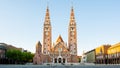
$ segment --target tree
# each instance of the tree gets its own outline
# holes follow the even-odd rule
[[[19,60],[21,55],[21,51],[17,50],[7,50],[6,54],[7,58],[9,58],[15,60]]]
[[[7,50],[6,55],[7,58],[10,59],[14,60],[16,64],[17,63],[23,63],[32,62],[32,61],[34,54],[33,54],[30,52],[21,52],[20,50],[10,49],[11,50]]]

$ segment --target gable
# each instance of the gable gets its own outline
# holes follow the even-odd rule
[[[56,41],[56,43],[63,42],[64,42],[60,34]]]
[[[60,51],[58,50],[64,51],[68,51],[68,49],[64,43],[62,42],[60,42],[56,44],[54,48],[54,51]]]

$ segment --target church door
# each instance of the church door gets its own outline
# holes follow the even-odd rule
[[[55,63],[57,63],[57,58],[55,58]]]
[[[61,63],[61,58],[59,58],[58,61],[58,63]]]
[[[65,58],[63,58],[63,63],[65,63]]]

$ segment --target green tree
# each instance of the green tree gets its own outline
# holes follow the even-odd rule
[[[6,55],[7,58],[10,59],[11,59],[17,62],[21,62],[25,63],[28,62],[32,62],[32,61],[34,54],[33,54],[30,52],[21,52],[20,50],[10,49],[11,50],[7,50]]]
[[[19,60],[21,55],[21,51],[17,50],[15,50],[9,49],[11,50],[7,50],[6,54],[7,58],[9,58],[15,60]]]

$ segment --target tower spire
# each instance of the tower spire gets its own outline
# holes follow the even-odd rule
[[[49,11],[49,7],[47,6],[45,18],[45,20],[44,24],[50,24],[50,16]]]
[[[75,20],[74,13],[73,5],[71,8],[70,20],[70,24],[75,24]]]
[[[36,53],[40,54],[42,50],[42,46],[39,40],[36,45]]]

